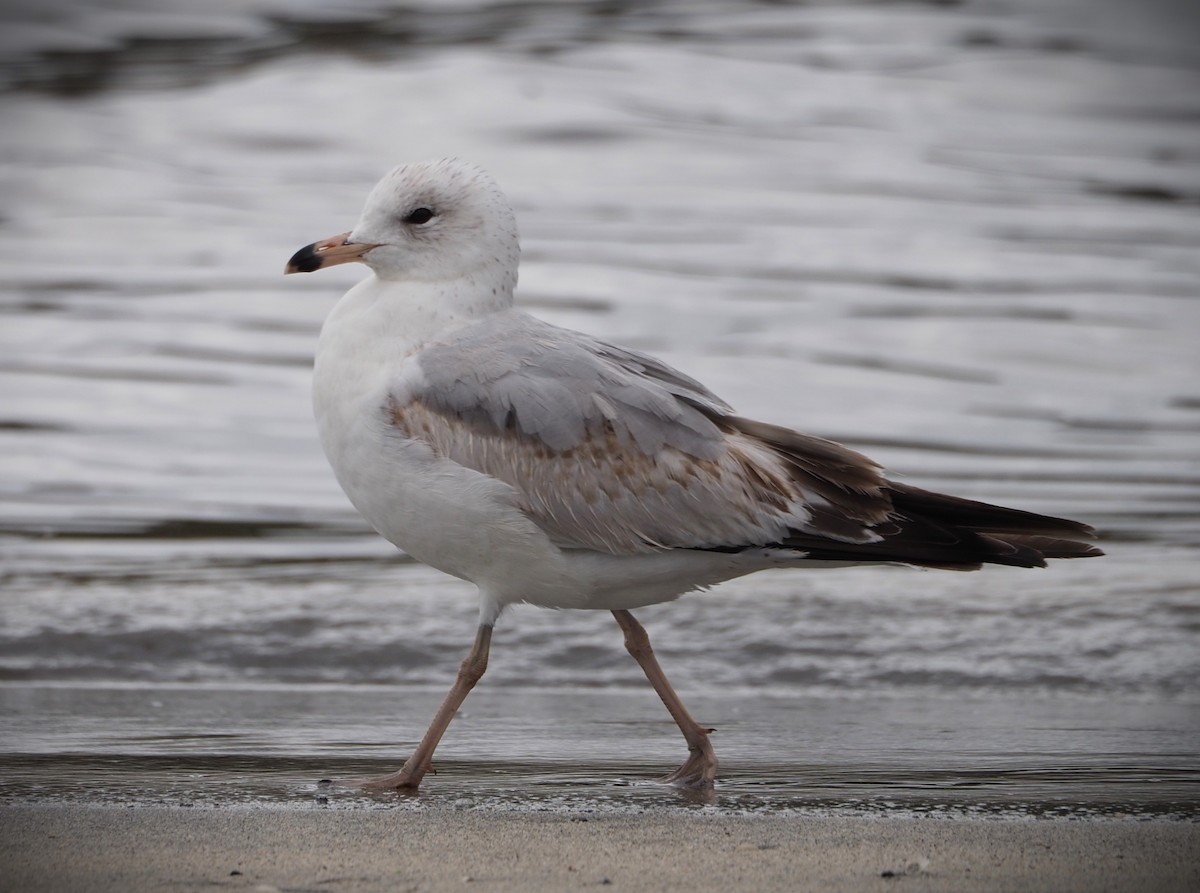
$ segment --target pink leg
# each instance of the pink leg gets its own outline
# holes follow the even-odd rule
[[[646,632],[639,622],[627,610],[613,610],[613,615],[625,634],[625,647],[638,663],[681,731],[688,745],[690,756],[681,767],[662,781],[700,790],[711,790],[719,764],[707,737],[714,730],[702,727],[691,716],[670,684],[658,663]]]
[[[471,690],[483,675],[487,667],[492,631],[492,625],[480,625],[473,648],[461,666],[455,682],[438,711],[417,748],[401,769],[391,774],[358,782],[358,786],[369,791],[416,791],[423,777],[431,768],[433,754],[452,719]]]

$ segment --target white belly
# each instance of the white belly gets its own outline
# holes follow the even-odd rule
[[[386,390],[371,393],[317,401],[318,428],[324,450],[346,495],[371,526],[392,543],[416,559],[455,576],[469,580],[508,602],[522,598],[509,590],[520,585],[520,578],[559,577],[563,569],[559,554],[539,528],[517,509],[511,486],[435,455],[424,443],[402,437],[387,423]]]

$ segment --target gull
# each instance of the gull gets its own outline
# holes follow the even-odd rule
[[[413,754],[398,771],[360,783],[368,791],[415,791],[431,768],[434,751],[460,706],[486,670],[494,624],[509,604],[611,611],[624,634],[624,642],[683,734],[690,755],[664,782],[710,792],[719,767],[706,728],[694,719],[666,679],[645,630],[629,611],[764,569],[834,567],[884,563],[971,571],[988,564],[1039,568],[1048,559],[1102,555],[1084,541],[1096,535],[1086,524],[944,495],[887,480],[878,464],[838,443],[739,416],[701,383],[651,356],[544,322],[513,307],[520,249],[514,212],[492,177],[472,163],[450,159],[397,167],[375,185],[353,230],[299,249],[284,272],[307,272],[348,262],[363,262],[372,273],[341,297],[322,327],[315,358],[313,400],[320,441],[348,499],[379,534],[418,561],[478,586],[478,633],[450,691]]]

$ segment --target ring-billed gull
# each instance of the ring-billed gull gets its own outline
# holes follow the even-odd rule
[[[1085,524],[937,494],[886,480],[875,462],[837,443],[744,418],[698,382],[650,356],[540,321],[512,307],[520,250],[514,213],[494,180],[480,168],[454,159],[398,167],[373,188],[354,230],[300,249],[287,264],[289,274],[360,260],[373,272],[339,300],[322,328],[314,368],[314,406],[321,442],[342,487],[355,507],[380,534],[419,561],[477,585],[480,599],[478,635],[454,685],[411,758],[395,773],[362,783],[369,790],[415,790],[430,767],[433,753],[455,713],[486,669],[493,626],[507,605],[524,602],[547,607],[611,610],[624,632],[625,642],[684,735],[691,755],[666,781],[701,789],[711,789],[718,765],[705,728],[693,719],[669,684],[630,609],[673,599],[686,592],[767,568],[842,566],[883,562],[968,571],[989,563],[1034,568],[1049,559],[1102,555],[1082,541],[1095,535]]]

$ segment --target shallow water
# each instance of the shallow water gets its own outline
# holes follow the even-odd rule
[[[456,153],[491,168],[516,204],[524,237],[521,300],[545,318],[662,355],[750,415],[850,442],[913,483],[1089,521],[1101,529],[1108,557],[1029,573],[997,568],[972,576],[875,569],[759,576],[641,613],[668,671],[719,736],[729,808],[855,808],[857,802],[949,805],[1091,803],[1091,809],[1195,813],[1200,715],[1200,359],[1200,60],[1188,5],[1059,4],[457,4],[453,13],[244,4],[113,9],[63,2],[53,24],[12,11],[0,49],[2,188],[0,314],[0,749],[9,795],[304,799],[321,773],[390,768],[414,740],[469,644],[475,615],[471,588],[397,557],[350,510],[318,450],[308,408],[309,366],[319,322],[358,270],[282,279],[282,264],[298,246],[348,228],[374,179],[397,162]],[[643,782],[677,761],[676,742],[608,617],[523,610],[503,620],[488,677],[457,724],[440,752],[449,767],[425,796],[468,802],[635,803],[675,796]]]
[[[717,792],[709,798],[655,783],[685,756],[682,742],[652,693],[632,689],[482,688],[456,719],[419,797],[364,796],[348,782],[397,769],[397,752],[414,746],[443,692],[428,686],[122,686],[0,687],[0,705],[10,718],[9,745],[19,752],[0,755],[0,802],[43,800],[223,806],[250,803],[290,807],[421,806],[575,812],[704,807],[728,812],[1100,817],[1200,819],[1200,771],[1194,759],[1197,717],[1159,704],[1133,702],[1021,701],[1000,696],[957,700],[900,697],[837,699],[771,694],[700,694],[690,699],[701,717],[718,727],[713,740],[725,761]]]

